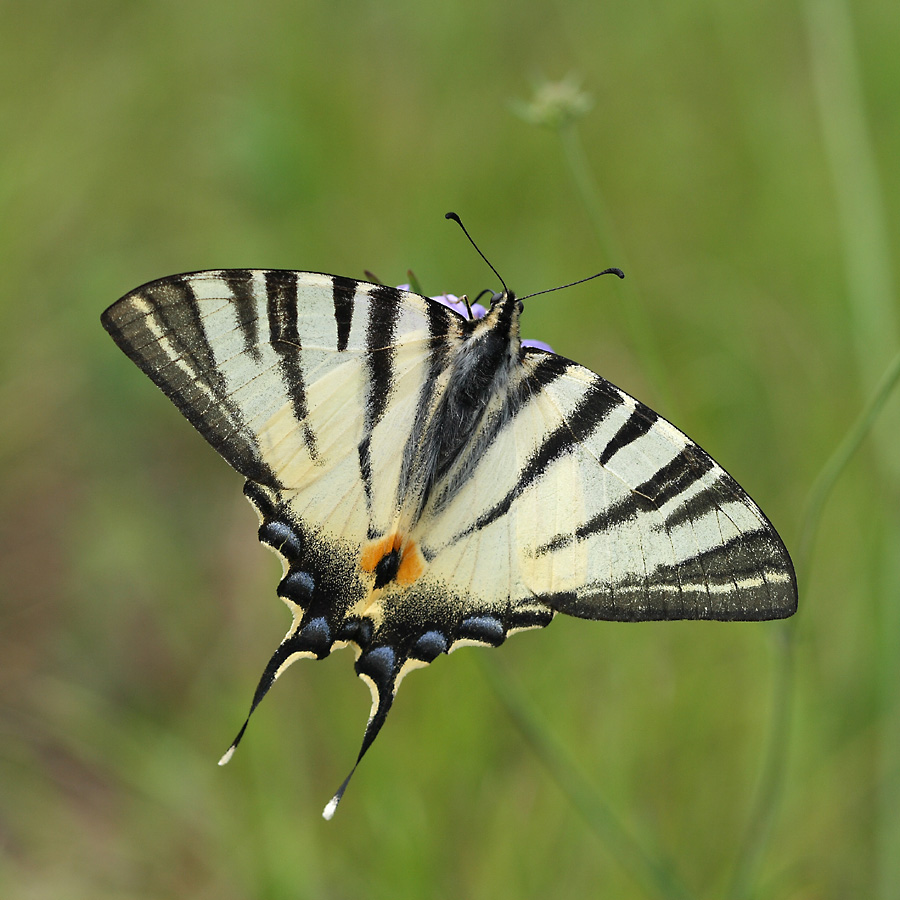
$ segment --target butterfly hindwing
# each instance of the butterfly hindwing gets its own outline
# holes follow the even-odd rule
[[[357,669],[373,689],[373,716],[363,749],[371,742],[405,671],[449,649],[452,631],[463,619],[426,584],[419,585],[402,605],[373,602],[373,574],[378,585],[378,564],[390,571],[391,552],[373,556],[391,533],[419,433],[427,427],[440,375],[461,338],[465,320],[442,305],[397,289],[314,273],[228,270],[196,273],[164,279],[133,290],[104,314],[103,324],[123,350],[153,379],[220,454],[249,480],[245,492],[261,516],[260,539],[281,554],[286,572],[277,592],[293,612],[291,628],[263,674],[253,704],[254,709],[276,677],[296,658],[327,655],[334,646],[353,643],[358,651]],[[393,575],[411,578],[418,558],[412,553]]]

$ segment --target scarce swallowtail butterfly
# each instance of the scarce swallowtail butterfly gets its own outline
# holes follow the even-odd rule
[[[211,445],[246,479],[244,492],[260,516],[259,539],[280,555],[285,571],[277,591],[294,617],[288,632],[266,667],[252,701],[251,714],[279,675],[298,658],[324,659],[335,647],[354,646],[357,672],[369,685],[374,699],[357,762],[323,813],[330,819],[354,770],[382,727],[404,674],[466,644],[497,646],[515,631],[546,626],[557,613],[595,620],[766,620],[790,616],[796,609],[796,582],[789,555],[771,523],[737,483],[696,444],[646,406],[579,364],[520,341],[521,302],[504,286],[477,321],[412,291],[312,271],[242,270],[204,271],[164,278],[134,289],[105,311],[101,322],[122,350],[156,383]],[[228,761],[246,727],[246,721],[222,762]]]

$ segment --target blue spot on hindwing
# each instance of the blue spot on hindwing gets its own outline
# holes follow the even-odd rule
[[[360,656],[356,663],[356,669],[359,674],[365,674],[372,678],[378,687],[382,689],[393,683],[394,679],[397,655],[393,648],[388,646],[379,646]]]
[[[309,605],[313,597],[315,589],[315,581],[311,573],[299,570],[290,572],[279,584],[277,592],[278,596],[289,600],[304,608]]]
[[[422,661],[430,663],[439,655],[447,652],[449,645],[448,639],[442,632],[435,630],[431,630],[421,635],[413,646],[410,655]]]
[[[505,629],[501,621],[493,616],[483,615],[466,617],[460,624],[457,637],[461,639],[473,640],[495,646],[500,644],[506,639]]]
[[[278,520],[270,520],[263,523],[258,530],[258,536],[260,541],[272,547],[278,551],[286,558],[290,560],[298,559],[302,551],[302,540],[295,530],[285,523]]]
[[[320,616],[312,619],[303,626],[298,636],[300,646],[315,653],[321,659],[328,655],[332,643],[330,627],[326,619]]]

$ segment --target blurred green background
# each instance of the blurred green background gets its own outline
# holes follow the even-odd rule
[[[900,809],[898,405],[894,397],[826,504],[814,553],[802,560],[801,609],[793,625],[681,623],[636,626],[560,619],[495,651],[467,649],[409,678],[332,823],[319,814],[355,756],[370,702],[347,653],[293,668],[269,695],[230,766],[215,765],[243,718],[259,673],[290,621],[274,593],[280,565],[255,539],[256,519],[233,474],[103,333],[98,314],[124,292],[156,276],[209,267],[287,267],[404,282],[411,266],[427,292],[476,293],[495,281],[443,212],[456,209],[512,288],[525,294],[619,264],[628,280],[604,279],[529,302],[523,327],[668,414],[738,477],[796,551],[811,486],[899,347],[891,263],[899,247],[900,5],[863,0],[630,2],[263,2],[51,0],[0,4],[0,529],[0,895],[11,898],[639,898],[651,896],[814,898],[900,897]],[[545,766],[478,662],[486,656],[621,825],[593,828],[561,787],[573,770]],[[511,111],[541,81],[571,74],[595,100],[574,133],[533,126]],[[626,866],[625,833],[641,845],[645,861]],[[773,695],[793,699],[789,714],[773,724]],[[784,675],[783,648],[793,648],[793,674]],[[766,756],[785,763],[763,778]]]

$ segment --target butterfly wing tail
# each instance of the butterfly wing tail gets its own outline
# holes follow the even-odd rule
[[[248,714],[235,739],[219,761],[219,765],[225,765],[230,761],[247,728],[251,716],[277,679],[290,664],[301,658],[322,658],[321,648],[312,649],[310,629],[306,628],[298,632],[291,631],[279,646],[267,664],[258,683]]]
[[[359,675],[369,686],[372,693],[372,708],[357,759],[349,773],[323,811],[323,816],[327,821],[332,818],[347,787],[361,760],[377,736],[383,725],[393,702],[402,667],[402,661],[395,650],[388,646],[380,646],[372,649],[360,656],[356,663],[356,670]]]

